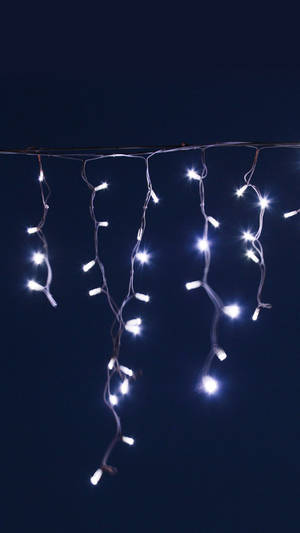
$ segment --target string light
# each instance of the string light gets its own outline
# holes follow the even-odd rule
[[[40,284],[33,280],[29,280],[27,285],[30,290],[37,291],[43,291],[44,289],[44,287]]]
[[[196,281],[188,282],[185,284],[185,286],[187,290],[191,290],[201,287],[202,283],[201,281],[197,280]]]
[[[38,232],[39,230],[39,228],[37,227],[28,227],[27,229],[27,233],[29,234],[33,234]]]
[[[108,365],[108,370],[112,370],[113,369],[115,365],[116,360],[114,357],[110,359]]]
[[[187,172],[187,175],[190,180],[192,179],[200,181],[201,178],[199,174],[193,169],[189,169]]]
[[[43,253],[39,252],[35,252],[32,258],[35,264],[39,265],[43,263],[45,259],[45,255]]]
[[[107,227],[109,226],[109,222],[107,221],[101,221],[103,222],[99,222],[99,227]]]
[[[216,380],[210,376],[209,375],[205,375],[202,379],[202,383],[204,391],[210,395],[215,393],[218,389],[218,384]]]
[[[203,239],[198,239],[197,244],[198,249],[202,252],[207,251],[209,248],[209,244],[206,238],[201,238]]]
[[[284,213],[284,218],[286,218],[286,219],[294,216],[300,213],[300,209],[296,210],[295,210],[288,212]]]
[[[249,185],[244,185],[242,186],[238,189],[236,191],[236,196],[238,197],[242,197],[248,186]]]
[[[108,184],[105,182],[104,182],[100,184],[93,189],[97,192],[98,191],[100,191],[108,188]]]
[[[218,358],[220,361],[224,361],[227,357],[227,355],[225,351],[221,348],[218,347],[216,350],[216,354]]]
[[[269,205],[269,200],[267,198],[263,197],[261,197],[259,203],[262,209],[264,209],[268,207]]]
[[[102,290],[100,287],[99,287],[89,290],[89,295],[92,296],[99,294],[103,291]]]
[[[120,368],[121,372],[122,372],[127,375],[127,376],[132,377],[134,376],[134,372],[130,369],[122,365],[120,365]]]
[[[91,261],[87,263],[82,266],[82,270],[85,272],[87,272],[92,268],[95,266],[96,262],[95,260],[91,260]]]
[[[149,262],[150,257],[148,253],[145,251],[141,252],[138,252],[136,255],[136,257],[140,263],[144,264]]]
[[[131,446],[132,445],[134,445],[135,441],[133,438],[125,436],[122,436],[122,441]]]
[[[151,197],[153,201],[155,204],[159,203],[159,199],[155,192],[152,189],[151,193]]]
[[[260,311],[261,310],[257,307],[254,312],[252,316],[252,320],[255,321],[256,321],[259,315]]]
[[[259,263],[259,259],[254,253],[252,250],[247,250],[246,252],[246,256],[250,259],[256,263]]]
[[[250,242],[255,240],[255,236],[250,232],[249,231],[245,231],[245,233],[244,231],[242,237],[246,242],[250,241]]]
[[[101,478],[103,473],[102,469],[97,469],[95,473],[91,476],[90,481],[93,486],[97,485]]]
[[[218,228],[220,225],[219,221],[218,221],[213,217],[212,216],[208,216],[208,222],[216,228]]]
[[[136,299],[137,299],[144,302],[149,302],[150,300],[150,296],[145,294],[139,293],[135,293],[135,295]]]
[[[124,395],[126,395],[128,393],[129,389],[129,381],[126,377],[122,383],[121,382],[120,388],[120,392]]]
[[[223,308],[224,313],[233,319],[238,317],[240,313],[240,309],[238,305],[234,304],[230,305],[228,305]]]
[[[110,394],[109,396],[109,400],[111,404],[111,405],[116,406],[118,403],[118,397],[114,394]]]

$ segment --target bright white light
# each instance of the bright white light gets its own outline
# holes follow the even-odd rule
[[[209,394],[213,394],[217,391],[218,387],[218,384],[216,380],[210,376],[208,375],[207,375],[202,378],[202,382],[204,390]]]
[[[140,261],[139,262],[143,264],[148,263],[149,259],[150,259],[150,255],[145,251],[141,252],[139,252],[136,254],[136,258]]]
[[[238,197],[242,197],[244,193],[247,188],[247,185],[243,185],[243,186],[236,190],[236,196]]]
[[[234,318],[238,317],[240,313],[240,309],[238,305],[234,304],[233,305],[229,305],[224,307],[223,310],[223,312],[229,316],[229,317]]]
[[[107,221],[101,221],[103,222],[99,222],[98,225],[100,227],[107,227],[109,226],[109,222]]]
[[[150,296],[145,294],[139,293],[135,293],[135,297],[139,300],[145,302],[149,302],[150,300]]]
[[[125,327],[125,329],[129,332],[133,333],[135,335],[139,335],[141,333],[141,329],[139,325],[132,325],[126,324]]]
[[[110,394],[109,397],[110,404],[114,406],[118,404],[118,397],[116,395],[112,394]]]
[[[111,370],[112,370],[115,364],[115,358],[111,358],[108,364],[108,369]]]
[[[102,183],[94,188],[94,191],[98,191],[103,190],[108,188],[108,184],[105,182]]]
[[[260,207],[264,209],[268,207],[269,205],[269,200],[267,198],[263,197],[261,197],[260,200],[259,205],[260,203]]]
[[[141,241],[143,233],[143,230],[140,228],[138,231],[137,236],[137,240],[140,241]]]
[[[134,372],[130,369],[122,365],[120,365],[120,369],[122,372],[130,377],[132,377],[134,374]]]
[[[89,290],[89,295],[92,296],[99,294],[103,291],[102,290],[100,287],[99,287]]]
[[[122,436],[122,441],[129,445],[133,445],[135,441],[134,439],[130,437]]]
[[[44,287],[35,281],[34,280],[30,280],[27,285],[30,290],[39,291],[45,290],[44,289]]]
[[[256,263],[259,263],[259,259],[254,253],[252,250],[247,250],[246,255],[247,257]]]
[[[255,236],[250,232],[248,231],[244,231],[242,237],[245,241],[248,241],[253,242],[255,240]]]
[[[91,261],[86,264],[82,266],[82,270],[85,272],[89,271],[96,263],[95,264],[95,260],[93,260]]]
[[[185,284],[185,286],[187,290],[191,290],[201,287],[202,283],[201,281],[197,280],[196,281],[188,282]]]
[[[298,210],[294,210],[294,211],[284,213],[284,218],[288,218],[296,215],[300,212]]]
[[[39,228],[37,227],[28,227],[27,229],[27,233],[29,234],[33,234],[39,231]]]
[[[90,479],[91,484],[95,486],[96,485],[97,485],[102,476],[103,472],[102,469],[98,469],[93,475]]]
[[[130,326],[141,325],[142,322],[141,318],[136,318],[134,319],[128,320],[126,323],[126,327],[127,325]]]
[[[209,242],[204,238],[197,240],[197,246],[199,250],[203,252],[208,250],[209,248]]]
[[[129,382],[127,378],[126,377],[120,386],[120,392],[124,395],[128,393],[129,389]]]
[[[210,216],[208,216],[208,221],[216,228],[218,228],[220,225],[219,221],[217,221],[214,217]]]
[[[224,361],[227,357],[227,355],[225,351],[221,348],[217,348],[216,350],[216,354],[218,358],[220,361]]]
[[[153,188],[151,192],[151,196],[153,200],[153,201],[155,204],[159,203],[159,199],[156,194],[153,190]]]
[[[43,253],[37,252],[35,253],[34,253],[32,258],[35,264],[39,265],[44,261],[45,257]]]
[[[259,308],[256,308],[252,316],[252,320],[255,321],[257,320],[260,310]]]
[[[39,176],[39,178],[38,178],[40,182],[43,182],[44,180],[44,175],[42,170],[41,169]]]
[[[201,178],[199,174],[193,169],[189,169],[187,172],[187,177],[190,179],[198,180],[198,182]]]

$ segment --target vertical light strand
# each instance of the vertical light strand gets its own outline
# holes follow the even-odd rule
[[[257,148],[256,149],[252,165],[249,171],[245,173],[244,178],[245,185],[242,187],[250,188],[254,191],[258,201],[259,212],[258,223],[258,227],[255,235],[248,231],[243,233],[243,239],[247,243],[246,257],[258,265],[260,270],[260,278],[256,297],[257,305],[252,315],[252,320],[256,321],[262,308],[270,309],[272,307],[270,303],[266,303],[262,301],[262,292],[266,276],[266,266],[264,256],[264,251],[260,239],[263,229],[265,211],[269,204],[268,198],[263,196],[258,187],[251,182],[254,172],[255,172],[259,155],[261,149]],[[238,196],[242,196],[244,194],[238,194]]]
[[[56,308],[57,304],[51,292],[52,274],[52,270],[49,259],[48,244],[43,230],[49,210],[49,199],[51,195],[51,191],[43,170],[41,156],[38,154],[39,172],[39,178],[38,178],[43,209],[42,216],[37,226],[27,228],[27,234],[37,234],[42,243],[43,251],[34,253],[32,258],[35,264],[39,265],[45,263],[47,270],[47,276],[46,283],[43,285],[33,280],[28,281],[28,288],[31,290],[43,292],[52,306]]]
[[[119,359],[122,336],[125,330],[135,334],[139,332],[141,322],[140,318],[128,320],[125,324],[123,316],[123,312],[126,306],[132,298],[136,297],[145,302],[149,302],[149,296],[141,293],[135,293],[134,283],[135,263],[142,241],[146,226],[146,215],[150,199],[153,198],[154,203],[157,203],[157,197],[153,193],[149,169],[149,157],[127,156],[128,157],[139,158],[145,161],[145,168],[147,190],[142,210],[141,222],[137,232],[135,244],[131,253],[130,262],[130,270],[128,287],[127,292],[119,308],[114,301],[109,290],[103,262],[99,254],[99,240],[98,236],[99,226],[95,213],[94,205],[95,193],[103,189],[98,187],[96,191],[93,186],[88,180],[86,173],[86,165],[88,161],[83,162],[82,171],[82,178],[91,190],[90,213],[94,226],[94,249],[95,255],[91,263],[98,264],[102,277],[102,286],[98,289],[106,295],[109,305],[115,317],[111,328],[112,346],[112,352],[107,367],[107,376],[103,396],[105,403],[112,413],[116,423],[115,433],[104,454],[100,467],[96,472],[108,472],[112,474],[116,473],[116,468],[106,464],[112,452],[118,442],[122,441],[128,444],[134,444],[134,439],[122,436],[122,427],[120,417],[116,409],[120,398],[113,390],[115,380],[111,380],[114,376],[120,380],[119,393],[123,396],[129,392],[129,387],[130,381],[136,377],[134,372],[131,369],[119,364]],[[96,485],[95,480],[100,479],[99,475],[94,474],[91,478],[91,483]]]

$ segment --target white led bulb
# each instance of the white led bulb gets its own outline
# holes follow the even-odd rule
[[[223,312],[229,316],[229,317],[234,318],[238,317],[240,313],[240,309],[238,305],[234,304],[233,305],[229,305],[224,307],[223,310]]]
[[[135,297],[139,300],[145,302],[149,302],[150,300],[150,296],[145,294],[139,293],[135,293]]]
[[[93,475],[90,479],[91,484],[95,486],[96,485],[97,485],[101,478],[103,473],[102,469],[98,469]]]
[[[130,437],[122,436],[122,441],[129,445],[133,445],[135,441],[134,439]]]
[[[93,268],[96,263],[95,260],[91,260],[91,261],[82,266],[82,270],[85,272],[89,271],[92,267]]]
[[[44,287],[35,281],[34,280],[30,280],[27,285],[30,290],[39,291],[43,291],[44,289]]]
[[[208,394],[213,394],[217,391],[218,387],[218,384],[216,380],[210,376],[208,375],[207,375],[202,378],[202,382],[203,388]]]
[[[33,234],[39,231],[39,228],[37,227],[28,227],[27,229],[27,233],[29,234]]]
[[[155,204],[159,203],[159,199],[156,194],[153,190],[152,188],[151,195],[152,199]]]
[[[127,378],[126,377],[122,383],[121,382],[120,388],[120,392],[124,395],[128,393],[129,389],[129,382]]]
[[[219,221],[217,221],[214,217],[210,216],[208,216],[208,221],[216,228],[218,228],[220,225]]]
[[[259,263],[259,259],[254,253],[252,250],[247,250],[246,255],[247,257],[256,263]]]
[[[197,280],[196,281],[188,282],[185,284],[185,286],[187,290],[191,290],[201,287],[202,283],[201,281]]]
[[[102,190],[107,189],[108,185],[106,182],[104,182],[100,184],[94,188],[94,191],[98,191]]]
[[[100,287],[99,287],[89,290],[89,295],[92,296],[99,294],[103,291],[102,290]]]

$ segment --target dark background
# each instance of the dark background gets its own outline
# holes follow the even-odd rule
[[[263,299],[272,303],[273,310],[262,312],[256,324],[251,321],[258,279],[258,268],[244,259],[240,231],[256,225],[258,210],[251,192],[238,201],[233,193],[252,161],[253,152],[239,148],[213,150],[208,153],[207,204],[209,213],[221,221],[220,230],[211,229],[212,251],[211,284],[226,302],[238,301],[243,310],[239,321],[222,320],[219,340],[229,356],[223,364],[216,362],[211,373],[221,382],[218,394],[208,398],[198,393],[199,374],[208,348],[211,307],[202,291],[185,292],[184,282],[199,278],[203,262],[193,246],[202,229],[196,185],[185,178],[186,167],[200,165],[197,152],[164,155],[151,160],[152,185],[161,199],[159,206],[150,205],[144,243],[152,254],[149,266],[137,269],[136,288],[152,295],[151,304],[129,304],[128,319],[140,312],[145,324],[141,338],[124,335],[121,361],[144,372],[120,407],[125,433],[136,438],[135,447],[118,446],[111,461],[120,471],[116,477],[104,476],[97,487],[90,486],[89,477],[96,470],[114,426],[102,402],[105,368],[110,352],[109,328],[112,317],[102,296],[89,299],[87,291],[98,284],[96,272],[81,273],[81,265],[92,257],[92,230],[89,217],[87,189],[81,181],[79,162],[44,159],[44,168],[53,192],[46,231],[54,273],[53,292],[59,304],[55,311],[41,294],[27,292],[26,280],[40,275],[29,260],[39,241],[26,233],[26,227],[38,222],[41,212],[36,158],[1,155],[2,320],[3,468],[3,530],[41,532],[192,532],[210,533],[299,531],[299,467],[299,217],[283,220],[282,212],[299,207],[300,150],[269,150],[262,153],[253,181],[271,198],[262,238],[268,270]],[[202,143],[233,140],[300,141],[300,70],[292,56],[294,30],[282,19],[272,26],[273,41],[263,35],[265,27],[257,14],[244,14],[234,36],[219,11],[209,34],[205,17],[198,21],[192,11],[166,27],[170,14],[160,14],[156,27],[151,19],[133,35],[121,15],[110,19],[111,33],[105,30],[105,15],[97,19],[92,11],[71,26],[72,42],[64,34],[68,16],[48,11],[43,22],[35,25],[19,12],[3,58],[0,91],[1,147]],[[96,205],[101,218],[110,220],[110,229],[103,231],[103,250],[113,294],[120,299],[126,288],[130,252],[135,240],[144,193],[144,168],[140,161],[117,160],[91,163],[87,169],[94,184],[105,179],[111,184],[103,202]],[[285,31],[285,48],[276,38]],[[227,66],[223,57],[230,54],[232,61]],[[139,43],[148,50],[142,55]]]

